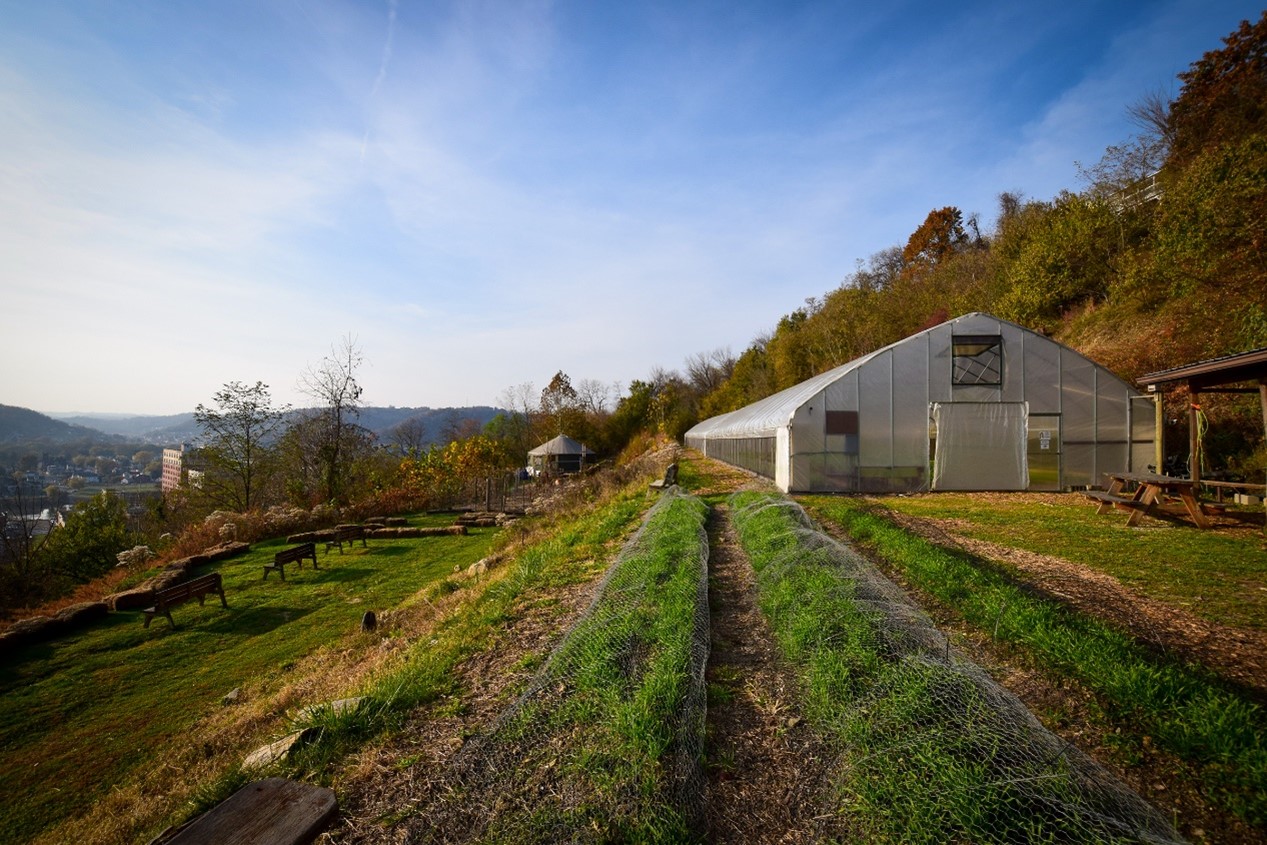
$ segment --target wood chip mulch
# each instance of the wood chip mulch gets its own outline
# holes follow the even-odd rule
[[[710,516],[710,605],[711,651],[707,672],[710,689],[707,720],[706,761],[706,801],[710,843],[807,843],[821,841],[822,822],[814,817],[826,770],[826,750],[805,724],[796,703],[794,676],[777,651],[770,627],[757,606],[755,578],[751,565],[740,547],[726,507],[717,506]]]
[[[1050,596],[1090,616],[1096,617],[1158,650],[1204,666],[1248,688],[1267,701],[1267,633],[1224,625],[1202,618],[1173,605],[1133,592],[1112,576],[1067,560],[967,537],[955,531],[955,521],[918,518],[889,511],[889,516],[903,527],[939,545],[958,548],[984,559],[998,562],[1021,573],[1026,582]]]

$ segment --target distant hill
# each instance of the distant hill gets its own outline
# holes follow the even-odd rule
[[[129,440],[164,445],[198,441],[202,433],[192,412],[172,415],[60,414],[55,418],[24,409],[12,409],[74,432],[63,439],[76,439],[88,436],[105,434],[123,437]],[[360,409],[358,423],[375,434],[382,441],[391,443],[393,429],[408,421],[416,421],[423,426],[425,444],[441,442],[446,434],[460,429],[464,421],[469,420],[481,428],[501,411],[497,408],[485,406],[433,408],[427,407],[387,407],[369,406]],[[15,426],[11,435],[9,425],[0,416],[0,441],[50,437],[50,434],[26,434],[27,431],[42,431],[38,426],[19,429]],[[297,409],[291,413],[297,415],[312,409]]]
[[[424,427],[425,442],[429,444],[441,442],[447,432],[459,430],[463,422],[469,420],[481,428],[502,410],[487,406],[466,407],[430,408],[401,408],[367,407],[360,410],[359,424],[373,432],[381,441],[390,442],[394,428],[408,421],[416,421]]]
[[[28,409],[14,406],[0,405],[0,442],[11,443],[29,440],[43,440],[53,442],[66,442],[88,438],[103,438],[103,432],[81,425],[58,420],[44,414]]]
[[[105,433],[124,437],[130,440],[164,444],[173,444],[190,441],[196,438],[200,431],[193,417],[193,412],[170,415],[94,415],[90,414],[56,415],[56,418],[70,424],[87,427]]]

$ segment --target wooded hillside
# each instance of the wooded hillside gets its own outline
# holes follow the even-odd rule
[[[952,206],[932,210],[906,243],[880,250],[836,289],[781,318],[771,333],[758,338],[739,356],[728,379],[700,399],[701,418],[735,409],[915,332],[969,311],[984,311],[1049,334],[1128,378],[1189,362],[1267,346],[1267,252],[1267,16],[1246,23],[1179,76],[1183,86],[1174,102],[1150,96],[1129,109],[1140,134],[1108,149],[1100,163],[1081,169],[1087,186],[1044,202],[1002,192],[992,227]],[[1244,401],[1210,410],[1225,419],[1219,429],[1229,441],[1262,440],[1251,409]]]

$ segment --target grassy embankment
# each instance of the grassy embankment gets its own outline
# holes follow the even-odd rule
[[[270,769],[275,773],[329,784],[343,755],[368,741],[387,738],[417,707],[464,708],[455,668],[471,656],[508,644],[514,622],[536,608],[556,608],[555,590],[595,578],[615,552],[613,545],[647,508],[644,483],[593,493],[558,519],[517,528],[518,541],[506,563],[476,581],[448,575],[486,554],[495,531],[480,531],[467,538],[371,542],[370,550],[356,549],[366,565],[353,572],[352,555],[334,556],[330,571],[305,569],[278,589],[255,578],[280,543],[261,544],[253,554],[221,565],[235,617],[215,604],[178,617],[182,629],[165,636],[154,630],[143,633],[178,646],[159,653],[174,678],[146,691],[143,682],[155,667],[143,650],[139,614],[113,621],[105,638],[74,645],[88,675],[119,667],[120,681],[103,700],[98,693],[70,693],[77,707],[91,710],[79,741],[60,745],[47,729],[42,739],[21,744],[28,759],[56,759],[65,773],[74,763],[65,757],[91,745],[90,735],[134,723],[148,723],[156,711],[164,727],[150,747],[132,730],[132,758],[114,765],[110,753],[91,756],[97,772],[76,779],[85,790],[51,806],[45,801],[14,803],[5,824],[25,830],[48,830],[40,841],[132,841],[155,834],[162,826],[204,810],[259,773],[238,768],[247,750],[302,726],[317,728],[298,752]],[[48,680],[45,691],[62,682],[57,673],[76,664],[52,654],[27,654],[12,664],[3,689],[20,684],[16,671]],[[355,630],[363,608],[389,608],[373,636]],[[359,707],[338,714],[323,706],[305,715],[299,708],[352,696],[363,697]],[[23,707],[3,711],[5,737],[23,734]],[[247,704],[220,708],[219,696],[240,678]],[[262,586],[283,591],[284,599],[262,603],[247,597]],[[373,599],[352,590],[379,582],[391,585]],[[324,624],[326,606],[352,608]],[[197,689],[178,704],[173,698],[188,686]],[[51,707],[37,695],[29,706]]]
[[[896,569],[910,583],[959,615],[965,622],[1051,672],[1073,678],[1096,695],[1110,723],[1161,746],[1198,768],[1207,799],[1258,827],[1267,824],[1267,740],[1263,730],[1267,715],[1251,697],[1198,666],[1185,666],[1154,653],[1106,625],[1026,589],[1002,569],[959,551],[942,548],[895,525],[874,506],[853,498],[808,497],[804,500],[818,518],[837,524]],[[1063,521],[1048,513],[1007,526],[1004,518],[956,510],[954,497],[939,497],[924,507],[951,508],[958,518],[970,520],[983,537],[1070,558],[1128,577],[1136,588],[1182,604],[1208,592],[1220,598],[1202,604],[1203,611],[1218,619],[1234,618],[1249,625],[1262,619],[1252,600],[1239,608],[1232,595],[1216,585],[1230,571],[1250,580],[1255,557],[1248,545],[1237,546],[1209,532],[1176,530],[1124,544],[1118,525],[1090,526],[1070,514]],[[893,508],[912,508],[910,499],[893,502]]]
[[[321,570],[290,568],[287,580],[262,580],[262,564],[286,544],[280,540],[258,544],[251,553],[204,569],[222,573],[229,607],[226,611],[215,597],[174,609],[175,631],[161,617],[145,630],[140,612],[111,614],[102,624],[50,642],[29,646],[3,658],[0,668],[0,790],[6,795],[0,820],[0,840],[21,842],[81,812],[132,781],[148,781],[145,791],[168,791],[147,774],[163,751],[173,745],[194,746],[202,757],[216,754],[203,724],[232,688],[252,686],[258,696],[295,684],[292,668],[303,656],[353,640],[362,612],[395,607],[427,583],[480,559],[487,551],[494,532],[478,529],[469,536],[371,542],[341,555],[320,552]],[[435,518],[421,518],[412,524],[440,524]],[[164,779],[180,779],[181,773],[171,770]]]

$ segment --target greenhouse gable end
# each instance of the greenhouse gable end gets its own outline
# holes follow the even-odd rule
[[[929,490],[1059,490],[1099,483],[1102,473],[1142,470],[1154,460],[1154,405],[1152,399],[1074,350],[1018,325],[981,313],[971,313],[911,336],[739,410],[702,421],[685,434],[687,444],[712,457],[771,478],[786,492],[895,492]]]

